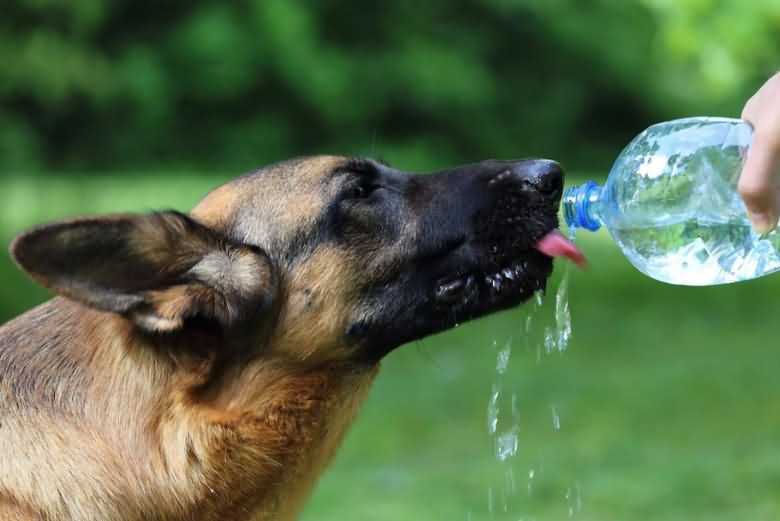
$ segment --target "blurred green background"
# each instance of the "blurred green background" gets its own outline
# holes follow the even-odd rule
[[[95,0],[19,0],[3,3],[0,19],[0,235],[4,243],[28,225],[78,214],[192,206],[207,190],[255,166],[312,152],[378,156],[405,170],[428,170],[491,157],[545,156],[563,161],[572,181],[603,177],[622,146],[652,122],[691,115],[738,115],[745,101],[780,64],[780,4],[775,0],[536,0],[402,1],[373,5],[333,0],[110,2]],[[555,292],[565,267],[560,264],[541,309],[525,306],[405,347],[390,356],[363,412],[305,512],[303,520],[423,519],[502,520],[773,520],[780,517],[780,354],[776,347],[780,323],[774,319],[780,276],[725,287],[686,288],[661,285],[633,271],[603,232],[579,240],[592,262],[588,272],[572,272],[569,290],[574,333],[567,350],[548,354],[543,346],[545,330],[553,325]],[[5,320],[47,297],[1,259],[0,320]],[[494,386],[500,386],[499,430],[518,429],[518,452],[499,462],[487,424],[487,405]],[[495,356],[507,343],[513,347],[509,370],[498,376]]]

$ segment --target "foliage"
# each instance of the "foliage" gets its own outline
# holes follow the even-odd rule
[[[4,4],[0,26],[0,171],[26,171],[42,168],[90,170],[161,166],[241,169],[298,154],[327,152],[378,155],[409,168],[425,168],[488,157],[549,156],[580,167],[603,168],[631,136],[654,120],[693,114],[737,114],[746,97],[777,67],[780,6],[775,0],[636,0],[625,2],[610,0],[485,0],[361,3],[338,0],[245,0],[230,2],[171,0],[163,5],[125,0],[20,0]]]

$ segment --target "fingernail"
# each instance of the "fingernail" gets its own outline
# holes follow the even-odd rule
[[[773,217],[765,213],[750,213],[749,216],[754,230],[759,234],[764,235],[769,233],[777,226],[777,217]]]

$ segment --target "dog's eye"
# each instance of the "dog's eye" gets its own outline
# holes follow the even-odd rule
[[[348,188],[344,195],[345,199],[364,199],[368,197],[376,190],[377,186],[372,184],[364,183],[356,183],[356,184]]]

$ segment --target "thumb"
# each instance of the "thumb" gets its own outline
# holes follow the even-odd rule
[[[773,147],[754,139],[753,145],[750,149],[738,183],[738,191],[745,203],[753,228],[759,233],[764,234],[770,232],[777,226],[778,218],[778,206],[776,180],[779,158]]]

